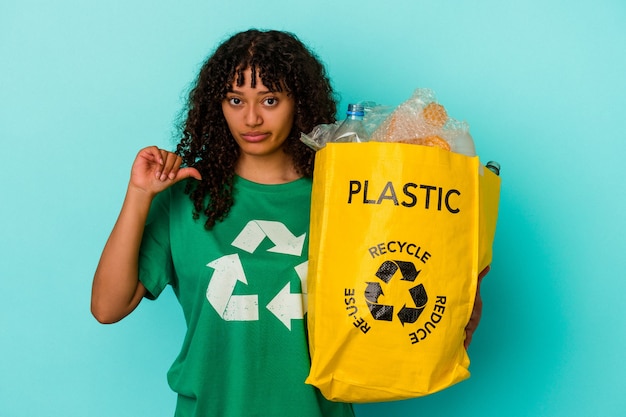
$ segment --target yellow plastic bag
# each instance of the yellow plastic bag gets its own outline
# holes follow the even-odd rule
[[[337,401],[356,402],[388,401],[417,397],[438,391],[469,377],[469,358],[464,348],[465,328],[473,309],[478,273],[491,263],[491,248],[495,232],[500,182],[500,178],[480,165],[478,157],[469,157],[436,148],[408,144],[371,142],[356,144],[329,144],[317,153],[312,198],[308,285],[309,307],[308,315],[309,337],[312,364],[307,383],[317,386],[326,398]]]

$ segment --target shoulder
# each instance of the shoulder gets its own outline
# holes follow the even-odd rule
[[[190,195],[188,194],[192,191],[197,180],[193,179],[186,179],[176,183],[159,193],[155,198],[159,200],[174,200]]]
[[[151,211],[169,212],[171,208],[190,202],[189,192],[187,187],[189,183],[189,190],[193,190],[193,184],[189,181],[196,181],[187,179],[179,182],[164,190],[155,196],[151,206]]]

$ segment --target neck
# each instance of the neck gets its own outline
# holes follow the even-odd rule
[[[294,181],[302,177],[297,172],[290,157],[285,154],[283,158],[255,158],[242,154],[239,159],[235,168],[235,172],[241,177],[250,181],[262,184],[281,184]]]

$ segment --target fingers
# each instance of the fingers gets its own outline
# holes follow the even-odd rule
[[[169,181],[177,182],[185,178],[191,177],[200,180],[202,179],[201,175],[197,169],[192,167],[181,168],[182,158],[176,154],[153,146],[153,147],[146,148],[141,151],[142,157],[148,160],[156,166],[154,170],[154,175],[156,179],[162,182]]]
[[[161,181],[171,180],[175,178],[181,164],[182,160],[179,156],[173,153],[161,149],[159,150],[160,156],[160,160],[158,165],[155,171],[155,177]]]
[[[151,146],[140,150],[138,156],[138,160],[140,158],[155,164],[162,164],[162,160],[161,151],[157,146]]]
[[[155,146],[151,146],[143,149],[139,152],[131,170],[131,176],[129,185],[136,189],[155,195],[160,192],[181,180],[191,177],[201,181],[201,176],[199,172],[196,168],[189,167],[181,168],[182,158],[174,153],[159,148]]]
[[[478,278],[478,284],[480,285],[481,282],[484,277],[489,273],[490,269],[490,265],[488,265],[479,273]]]
[[[478,326],[482,316],[483,303],[479,287],[477,287],[477,290],[474,304],[470,319],[465,329],[466,336],[464,344],[466,350],[470,344],[474,334]]]

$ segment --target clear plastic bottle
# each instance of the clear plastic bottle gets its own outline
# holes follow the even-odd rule
[[[334,132],[332,142],[366,142],[369,140],[369,136],[364,126],[363,117],[364,119],[364,106],[360,104],[349,104],[345,119]]]

